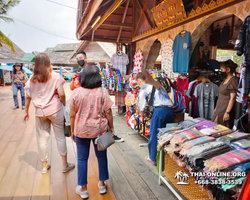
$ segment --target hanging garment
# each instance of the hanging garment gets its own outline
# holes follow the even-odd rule
[[[246,59],[246,61],[249,61],[250,59],[250,27],[250,15],[245,18],[245,19],[240,30],[240,32],[236,41],[236,45],[235,45],[234,49],[237,50],[237,55],[241,56],[241,55],[245,54],[246,57],[249,58],[249,59]]]
[[[129,59],[127,55],[123,53],[121,54],[116,53],[112,56],[111,61],[111,63],[114,69],[119,70],[121,74],[122,78],[124,78],[126,76],[127,66],[129,63]]]
[[[161,66],[161,70],[162,70],[170,77],[172,76],[173,72],[173,49],[172,51],[173,45],[173,40],[170,38],[163,42],[161,47],[160,54],[162,57]]]
[[[241,69],[239,85],[238,84],[237,99],[236,97],[237,102],[242,103],[246,103],[249,98],[250,90],[250,64],[249,67],[245,61],[245,55],[242,62],[242,69]]]
[[[174,52],[173,61],[173,72],[176,73],[188,73],[189,63],[189,56],[191,49],[191,36],[190,32],[187,31],[183,34],[181,34],[181,33],[176,36],[173,45],[173,54]]]
[[[210,45],[213,46],[218,46],[220,42],[221,38],[221,29],[218,27],[217,27],[212,34],[210,40]]]
[[[143,61],[143,55],[142,50],[138,49],[140,50],[137,50],[134,56],[134,60],[133,58],[134,64],[134,69],[132,69],[136,72],[140,72],[142,67]]]
[[[226,23],[221,33],[220,46],[226,46],[228,44],[230,37],[230,27],[228,23]]]
[[[244,181],[243,185],[241,189],[240,196],[239,194],[238,200],[246,200],[250,199],[250,173],[248,173],[248,174],[245,181]]]
[[[188,89],[189,83],[189,78],[187,78],[183,79],[178,77],[177,80],[176,85],[178,89],[178,91],[183,92],[181,93],[185,93]]]
[[[219,96],[218,87],[216,84],[210,83],[202,83],[196,87],[194,94],[195,97],[198,98],[199,110],[199,116],[203,118],[210,119],[212,119],[215,106],[215,98]]]
[[[201,41],[200,38],[196,45],[191,56],[190,61],[189,67],[196,67],[198,63],[198,60],[201,60],[197,57],[199,57],[200,47]]]

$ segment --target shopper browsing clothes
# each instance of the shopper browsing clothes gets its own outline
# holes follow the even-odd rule
[[[160,83],[155,81],[146,70],[142,70],[142,72],[139,72],[136,77],[136,81],[141,88],[139,94],[139,99],[138,106],[141,113],[141,121],[144,122],[144,110],[148,101],[149,101],[151,95],[154,87],[155,91],[153,98],[153,106],[154,108],[150,124],[150,137],[148,143],[149,157],[148,155],[145,159],[155,165],[156,165],[157,145],[157,136],[158,128],[166,127],[166,123],[173,123],[173,104],[174,100],[173,91],[167,93]]]
[[[235,115],[234,106],[236,98],[236,94],[238,89],[238,79],[235,75],[237,66],[232,60],[228,60],[220,64],[221,74],[225,79],[221,84],[219,88],[219,96],[212,120],[213,121],[217,123],[229,127],[227,128],[231,128],[233,127]]]
[[[81,74],[80,81],[81,87],[74,90],[71,98],[70,105],[70,122],[72,134],[72,138],[76,143],[77,148],[78,168],[78,185],[76,188],[76,193],[80,195],[84,199],[89,197],[87,186],[87,177],[88,159],[91,140],[93,143],[96,155],[98,160],[99,174],[99,181],[98,185],[100,194],[106,193],[106,185],[105,181],[109,179],[108,169],[107,154],[107,150],[103,151],[98,151],[95,141],[99,133],[100,115],[102,114],[101,130],[100,133],[102,134],[106,133],[109,126],[113,135],[114,135],[113,117],[111,107],[113,104],[106,89],[101,87],[102,85],[102,80],[97,66],[88,66],[83,69]],[[103,112],[101,113],[101,104]]]
[[[25,93],[24,88],[26,81],[27,83],[28,78],[27,74],[23,71],[21,63],[16,63],[13,67],[13,93],[14,105],[14,109],[18,109],[19,108],[18,95],[18,90],[20,90],[22,103],[22,108],[24,111],[25,107]]]
[[[65,173],[69,171],[75,167],[75,165],[67,162],[67,152],[66,139],[64,133],[64,118],[63,105],[65,105],[65,95],[63,85],[65,81],[60,74],[53,72],[49,57],[45,54],[41,52],[35,59],[34,73],[27,83],[25,87],[26,93],[26,105],[25,110],[26,114],[24,118],[25,122],[29,120],[29,109],[31,101],[32,101],[35,108],[35,112],[36,134],[37,138],[39,155],[42,162],[42,169],[41,173],[44,174],[50,169],[50,165],[48,163],[50,145],[51,125],[52,125],[57,143],[57,147],[62,159],[63,168],[62,172]]]

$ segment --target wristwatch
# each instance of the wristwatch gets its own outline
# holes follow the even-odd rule
[[[229,115],[230,113],[231,112],[227,112],[225,113]]]

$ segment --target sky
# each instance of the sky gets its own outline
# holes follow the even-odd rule
[[[53,3],[48,0],[21,0],[21,2],[15,7],[10,10],[9,15],[10,17],[14,18],[15,22],[13,23],[9,23],[1,22],[0,27],[1,31],[7,36],[18,46],[27,53],[31,53],[33,51],[37,51],[41,52],[45,51],[49,47],[53,47],[58,44],[71,43],[75,43],[79,42],[76,38],[76,22],[77,10],[66,7]],[[78,0],[50,0],[52,1],[72,7],[77,8],[78,4]],[[20,21],[50,33],[58,35],[67,38],[63,38],[52,35],[33,28],[19,22]]]

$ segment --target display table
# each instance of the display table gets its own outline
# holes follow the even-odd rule
[[[163,172],[162,168],[163,158],[164,154],[163,149],[160,151],[159,168],[159,186],[163,183],[171,190],[178,200],[182,200],[186,199],[191,200],[209,200],[208,191],[199,185],[195,183],[195,178],[191,176],[188,172],[185,171],[185,168],[178,166],[174,160],[166,153],[165,154],[165,169]],[[189,177],[185,182],[189,184],[187,185],[179,185],[177,184],[179,180],[175,177],[176,172],[180,170],[181,170],[189,175]]]

